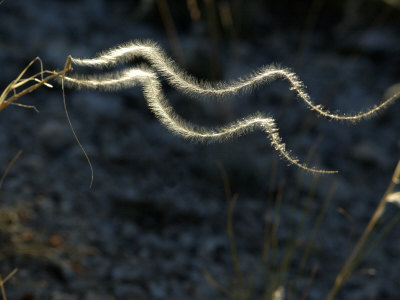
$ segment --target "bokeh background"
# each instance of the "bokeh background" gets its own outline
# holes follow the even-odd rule
[[[1,175],[18,149],[24,151],[10,171],[0,190],[0,272],[4,277],[16,267],[19,271],[5,284],[8,299],[230,299],[241,292],[253,295],[248,299],[262,299],[265,290],[283,290],[286,299],[302,299],[305,290],[307,299],[323,299],[390,181],[393,170],[399,158],[400,103],[395,104],[373,118],[353,124],[326,120],[309,111],[295,96],[286,82],[273,82],[249,93],[223,102],[192,99],[163,84],[164,91],[175,109],[186,119],[203,126],[220,126],[261,110],[276,118],[282,138],[292,152],[302,160],[326,169],[339,170],[339,174],[319,177],[304,173],[277,156],[264,134],[259,131],[223,144],[196,144],[171,134],[149,111],[140,87],[111,93],[66,90],[66,98],[72,122],[93,163],[94,183],[91,189],[89,168],[70,130],[63,110],[61,88],[56,82],[53,89],[42,88],[20,99],[21,103],[36,106],[39,112],[11,105],[0,114],[0,165]],[[198,78],[211,81],[236,79],[271,63],[278,63],[295,71],[304,82],[314,102],[341,113],[354,113],[373,106],[400,89],[400,2],[396,0],[360,0],[260,1],[192,0],[94,1],[6,0],[0,6],[0,79],[3,90],[35,56],[41,56],[46,69],[61,70],[67,57],[92,57],[98,52],[131,40],[148,39],[155,41],[183,68]],[[398,224],[359,266],[338,297],[342,299],[400,299],[400,237]],[[224,187],[228,182],[236,200],[232,219],[238,259],[233,258],[227,226],[229,207]],[[378,233],[400,209],[389,203],[378,225]],[[313,242],[308,242],[319,215],[324,217]],[[333,185],[337,188],[324,213],[320,214]],[[282,270],[282,260],[288,250],[293,250],[288,266]],[[235,262],[240,263],[244,284],[236,277]],[[300,263],[308,246],[311,253],[304,267]],[[269,256],[264,251],[265,244],[270,245]]]

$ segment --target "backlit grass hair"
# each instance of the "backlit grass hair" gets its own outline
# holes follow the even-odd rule
[[[135,59],[143,59],[150,65],[128,68],[123,71],[106,73],[102,75],[76,76],[64,76],[66,84],[79,88],[85,88],[103,90],[118,90],[135,86],[141,85],[149,107],[163,125],[176,134],[189,139],[202,142],[223,141],[246,133],[259,128],[266,133],[272,146],[290,163],[308,171],[322,173],[334,173],[338,171],[323,170],[308,166],[302,163],[287,150],[278,133],[278,128],[274,118],[260,113],[255,114],[225,126],[210,129],[193,125],[177,115],[166,99],[162,91],[160,76],[166,79],[169,84],[185,94],[195,97],[202,97],[206,96],[218,99],[223,99],[241,93],[248,92],[253,89],[278,79],[283,79],[289,82],[291,90],[295,91],[299,99],[303,100],[310,109],[327,118],[338,120],[356,121],[373,115],[399,98],[399,92],[379,105],[365,112],[350,115],[342,114],[334,114],[320,105],[315,105],[311,100],[302,81],[291,70],[273,65],[261,68],[256,72],[236,81],[213,83],[198,80],[181,69],[166,55],[158,45],[150,41],[135,41],[119,46],[101,54],[94,58],[87,59],[71,58],[71,62],[77,65],[98,68],[106,68],[129,62]]]

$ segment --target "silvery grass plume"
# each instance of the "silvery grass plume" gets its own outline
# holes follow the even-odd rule
[[[288,162],[308,171],[320,173],[334,173],[338,171],[323,170],[308,166],[302,163],[287,150],[278,133],[278,129],[274,118],[257,113],[226,126],[210,129],[193,125],[177,115],[166,99],[163,93],[159,76],[166,79],[169,84],[185,94],[195,97],[211,96],[216,99],[223,99],[241,93],[248,92],[255,88],[278,79],[283,79],[289,82],[291,90],[295,91],[298,97],[312,110],[323,116],[331,119],[355,121],[368,117],[395,101],[400,95],[398,93],[370,110],[358,114],[348,115],[333,114],[319,105],[315,105],[306,91],[304,85],[297,75],[288,69],[271,65],[260,69],[256,72],[248,76],[235,81],[228,82],[212,83],[198,80],[181,69],[166,55],[158,45],[150,41],[135,41],[122,45],[100,54],[94,58],[88,59],[70,58],[73,64],[101,69],[129,62],[135,59],[143,59],[150,65],[124,69],[124,71],[106,73],[102,75],[76,76],[64,76],[66,84],[79,88],[85,88],[111,91],[141,85],[149,107],[163,125],[174,133],[189,139],[202,142],[223,141],[247,133],[256,129],[260,129],[266,133],[272,145]]]

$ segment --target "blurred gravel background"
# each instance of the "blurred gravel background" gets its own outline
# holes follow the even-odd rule
[[[68,126],[62,104],[61,88],[56,84],[54,89],[43,88],[21,99],[22,103],[36,106],[41,113],[11,105],[0,114],[0,175],[20,148],[24,151],[8,175],[0,192],[0,272],[4,276],[16,268],[20,270],[6,285],[8,299],[92,300],[97,299],[218,299],[224,295],[207,280],[205,274],[209,274],[223,287],[234,291],[234,270],[226,226],[228,207],[218,161],[224,166],[233,192],[239,195],[233,218],[239,260],[246,278],[250,276],[254,286],[254,299],[260,299],[265,285],[261,264],[265,226],[281,216],[277,235],[278,257],[267,262],[267,279],[276,278],[279,262],[298,227],[297,223],[312,197],[306,221],[287,276],[285,291],[300,299],[313,267],[319,267],[307,299],[323,299],[356,239],[363,229],[389,182],[399,156],[400,102],[373,118],[354,124],[332,122],[318,117],[297,100],[285,82],[274,82],[248,95],[218,103],[187,98],[165,84],[164,89],[175,109],[187,119],[205,126],[225,124],[257,111],[263,111],[275,117],[282,137],[294,154],[305,162],[312,147],[315,151],[309,163],[340,171],[338,175],[313,178],[277,157],[263,134],[258,132],[223,144],[195,144],[170,134],[149,111],[140,88],[111,93],[66,90],[69,112],[76,130],[94,165],[94,187],[89,189],[89,168]],[[30,0],[7,0],[0,5],[0,82],[2,90],[36,56],[42,57],[46,69],[62,69],[67,56],[90,57],[100,51],[133,39],[150,39],[159,43],[171,57],[192,74],[207,81],[235,79],[270,63],[279,63],[294,70],[305,83],[313,99],[334,111],[352,113],[371,107],[400,88],[400,4],[397,0],[247,1],[240,0],[134,1],[78,0],[70,1]],[[400,299],[400,228],[398,224],[362,264],[337,299]],[[313,246],[311,257],[301,277],[295,277],[309,235],[333,183],[338,185]],[[399,209],[389,204],[378,227],[382,228]],[[280,212],[270,205],[279,193],[279,186],[284,186]]]

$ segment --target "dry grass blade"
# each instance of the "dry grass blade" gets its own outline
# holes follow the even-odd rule
[[[311,287],[312,283],[313,282],[318,271],[318,267],[316,266],[314,266],[310,275],[309,279],[305,288],[302,295],[301,300],[306,300]]]
[[[316,238],[321,225],[328,207],[336,191],[337,187],[337,183],[333,183],[331,187],[329,192],[325,200],[322,208],[316,220],[310,236],[307,241],[305,250],[301,260],[298,272],[298,278],[299,278],[303,271],[307,263],[311,253],[312,249],[312,247]]]
[[[239,292],[245,291],[245,285],[240,265],[240,262],[238,254],[235,236],[233,222],[233,214],[236,203],[238,198],[238,193],[232,194],[231,188],[227,173],[222,163],[218,160],[217,165],[220,171],[223,182],[226,198],[228,205],[228,213],[226,227],[230,245],[231,255],[232,256],[235,275],[239,288]]]
[[[18,272],[18,269],[16,268],[11,272],[3,279],[2,279],[1,283],[2,281],[2,285],[3,285],[10,279]]]
[[[18,99],[27,94],[32,92],[37,89],[43,85],[50,87],[52,86],[48,82],[58,77],[65,76],[66,73],[72,70],[71,63],[71,57],[68,57],[65,65],[64,69],[58,72],[55,71],[43,70],[43,65],[41,59],[37,57],[31,61],[25,68],[3,91],[0,96],[0,111],[7,107],[8,105],[13,104],[19,105],[21,106],[34,108],[35,107],[22,105],[14,102]],[[22,78],[25,74],[35,62],[39,62],[41,67],[41,71],[27,78]],[[19,92],[17,92],[17,89],[33,81],[37,83],[31,85]],[[8,96],[12,92],[14,96]],[[45,78],[44,75],[49,75]]]
[[[0,273],[0,287],[1,291],[2,299],[5,300],[7,299],[4,287],[4,283],[1,275]]]
[[[231,291],[230,291],[218,283],[217,281],[208,271],[204,270],[203,271],[203,275],[208,282],[217,290],[223,294],[228,297],[232,297],[232,295]]]
[[[13,166],[19,157],[22,153],[24,151],[20,150],[19,150],[13,158],[8,165],[1,178],[0,179],[0,189],[2,188],[3,182],[12,166]]]
[[[14,276],[18,269],[14,269],[11,273],[6,276],[7,277],[3,279],[0,273],[0,287],[2,298],[3,300],[7,300],[6,293],[4,288],[4,284],[13,276]]]

